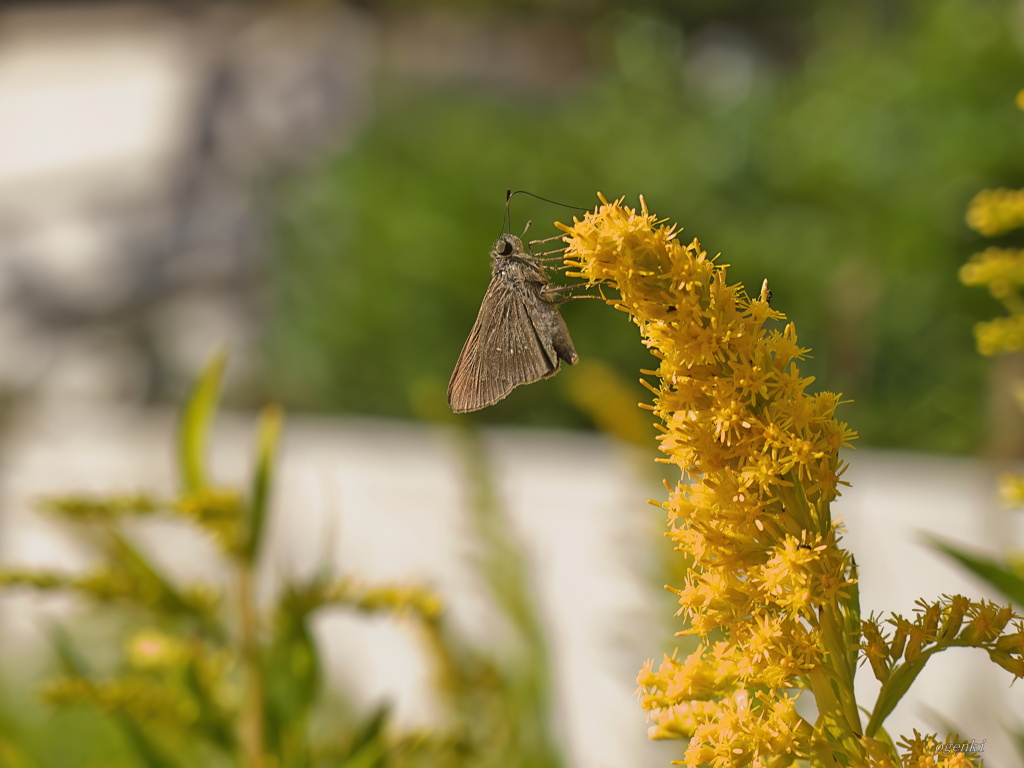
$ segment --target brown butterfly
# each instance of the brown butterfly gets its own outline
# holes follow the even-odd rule
[[[574,365],[579,358],[557,305],[569,299],[563,287],[552,285],[541,258],[525,250],[519,237],[503,233],[491,250],[492,279],[483,299],[477,318],[455,366],[447,392],[448,403],[454,412],[461,413],[482,409],[503,399],[517,386],[552,376],[559,370],[560,359]]]

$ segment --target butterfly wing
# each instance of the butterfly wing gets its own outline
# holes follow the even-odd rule
[[[486,293],[475,323],[457,361],[448,388],[448,403],[454,412],[461,413],[480,409],[500,401],[516,386],[533,382],[553,374],[558,370],[558,354],[541,337],[530,313],[544,300],[521,281],[510,280],[496,274]]]

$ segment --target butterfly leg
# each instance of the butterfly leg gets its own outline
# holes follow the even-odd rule
[[[553,241],[562,239],[567,236],[563,234],[559,234],[548,238],[529,241],[529,245],[531,246],[535,244],[539,244]]]
[[[533,246],[539,244],[545,243],[554,240],[562,239],[563,236],[554,236],[554,237],[541,240],[530,241],[527,245],[531,255],[533,257],[539,261],[553,261],[565,258],[561,255],[567,250],[567,246],[563,245],[562,247],[536,253],[534,251]]]
[[[602,291],[599,295],[583,294],[574,294],[570,292],[579,287],[585,288],[588,286],[560,286],[548,285],[541,289],[541,295],[544,300],[557,305],[562,304],[575,299],[594,299],[607,300]],[[598,286],[599,291],[600,293],[600,286]]]

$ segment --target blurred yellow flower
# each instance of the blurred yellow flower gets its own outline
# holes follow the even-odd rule
[[[986,287],[992,296],[1004,306],[1008,314],[976,323],[973,330],[979,354],[990,356],[1016,353],[1024,348],[1024,249],[993,246],[973,255],[959,270],[960,281],[967,286]],[[1024,225],[1024,190],[1000,189],[980,191],[968,206],[967,221],[970,226],[984,236],[1001,235]],[[1016,506],[1024,504],[1024,478],[1006,475],[1001,478],[1001,494],[1005,503]],[[1012,393],[1019,407],[1024,408],[1024,385],[1018,382]],[[1017,94],[1017,104],[1024,110],[1024,90]]]
[[[161,669],[175,666],[186,658],[186,650],[179,640],[156,629],[143,629],[132,635],[127,641],[127,657],[130,665],[137,669]]]
[[[1002,188],[982,191],[973,198],[968,207],[967,222],[970,227],[981,234],[987,236],[999,235],[1024,225],[1024,191]]]

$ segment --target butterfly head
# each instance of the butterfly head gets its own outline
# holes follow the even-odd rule
[[[508,258],[516,256],[523,256],[524,252],[522,243],[520,239],[514,235],[506,233],[501,235],[492,248],[492,257],[496,259]]]

